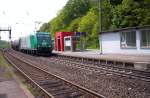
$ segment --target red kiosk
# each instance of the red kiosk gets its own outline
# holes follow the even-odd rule
[[[64,37],[69,36],[73,36],[74,34],[74,32],[56,32],[55,41],[55,50],[58,51],[64,51]]]

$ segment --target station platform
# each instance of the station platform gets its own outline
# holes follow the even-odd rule
[[[129,55],[119,54],[100,54],[100,51],[98,50],[85,50],[87,51],[77,52],[73,52],[67,51],[63,52],[59,51],[54,51],[52,52],[60,55],[64,55],[78,57],[88,58],[97,59],[111,61],[121,62],[128,63],[133,63],[135,66],[135,68],[137,64],[139,64],[143,66],[150,66],[150,55],[131,55],[127,54]]]
[[[0,66],[0,98],[34,98],[34,97],[28,90],[20,81],[19,83],[19,79],[15,76],[11,77],[6,76],[9,74],[6,75],[6,70]]]
[[[6,81],[0,82],[0,98],[28,98],[28,97],[25,93],[19,86],[15,81],[11,80],[12,81]]]
[[[66,55],[80,56],[82,57],[97,58],[102,59],[115,60],[120,61],[135,62],[146,62],[150,63],[150,55],[131,55],[117,54],[100,54],[100,51],[96,50],[86,50],[88,51],[76,52],[72,52],[68,51],[64,52],[57,51],[53,51],[53,53],[61,54]]]

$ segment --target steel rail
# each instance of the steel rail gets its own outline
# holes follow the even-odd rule
[[[56,98],[44,89],[37,83],[25,73],[18,67],[5,55],[4,56],[9,63],[18,71],[26,78],[30,81],[40,89],[46,94],[46,96],[50,97],[51,98]]]
[[[60,60],[59,58],[59,61],[65,62],[69,63],[76,64],[77,67],[77,65],[81,67],[82,65],[82,67],[86,67],[86,70],[88,68],[99,69],[112,72],[118,75],[129,76],[131,77],[140,79],[146,81],[150,81],[150,77],[148,77],[140,75],[133,74],[133,71],[140,72],[144,72],[148,74],[150,73],[150,72],[140,71],[133,69],[134,70],[130,69],[129,69],[118,67],[114,66],[116,67],[112,66],[103,66],[105,67],[100,66],[102,67],[95,65],[92,64],[92,67],[91,64],[89,65],[82,63],[77,62],[79,61],[74,61]],[[132,74],[127,72],[123,72],[114,70],[116,68],[118,68],[118,70],[122,70],[132,72]],[[105,68],[108,67],[112,68],[114,69]]]
[[[115,68],[125,69],[125,70],[132,70],[133,71],[143,72],[143,73],[150,73],[150,70],[144,71],[144,70],[137,70],[137,69],[133,69],[133,68],[127,68],[127,67],[109,66],[112,65],[112,64],[101,64],[99,61],[103,60],[108,62],[109,61],[117,63],[116,62],[129,63],[133,64],[133,62],[130,62],[129,61],[127,62],[125,61],[125,62],[122,62],[122,61],[112,61],[112,60],[108,60],[103,58],[102,59],[98,59],[98,58],[87,58],[87,57],[80,57],[80,56],[71,56],[70,55],[68,56],[68,55],[60,55],[60,54],[57,54],[58,57],[60,57],[61,59],[65,59],[66,58],[70,59],[70,60],[76,60],[77,62],[85,63],[84,60],[87,60],[88,61],[88,60],[93,60],[91,61],[94,65],[97,65],[97,64],[95,64],[95,60],[98,61],[99,65],[104,65],[104,66],[113,67]],[[87,64],[90,64],[90,63],[87,63]],[[61,58],[62,56],[63,58]],[[74,59],[75,57],[76,59]],[[113,63],[113,65],[115,64]],[[73,58],[73,59],[72,59]],[[78,59],[77,59],[78,58]],[[78,61],[77,60],[78,60]]]

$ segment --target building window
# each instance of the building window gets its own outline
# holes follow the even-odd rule
[[[141,47],[144,48],[150,48],[150,30],[145,30],[141,31]]]
[[[130,32],[122,32],[121,35],[121,48],[135,48],[136,46],[136,31],[132,31]]]

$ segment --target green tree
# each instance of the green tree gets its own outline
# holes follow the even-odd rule
[[[92,29],[95,23],[98,19],[98,16],[96,11],[98,11],[94,9],[96,8],[91,8],[89,12],[88,10],[87,16],[86,14],[85,16],[81,18],[81,20],[79,24],[78,31],[80,32],[84,32],[82,31],[90,33],[92,32]]]
[[[98,35],[98,30],[99,26],[98,25],[98,20],[97,22],[98,18],[98,12],[97,14],[98,9],[96,8],[91,8],[88,12],[86,16],[82,17],[80,23],[79,24],[78,31],[81,32],[86,32],[88,36],[87,41],[88,45],[87,43],[87,47],[91,47],[89,46],[92,45],[94,42],[94,45],[98,44],[96,43],[98,40],[97,38],[95,41],[94,37],[95,39]],[[92,46],[94,48],[96,48],[96,46]]]
[[[78,32],[79,23],[81,20],[80,16],[79,18],[77,18],[71,21],[71,22],[65,29],[68,31],[74,32]]]
[[[112,26],[115,30],[117,28],[132,27],[142,25],[146,25],[150,24],[149,20],[150,18],[150,8],[149,6],[150,2],[147,2],[150,0],[141,0],[143,1],[135,0],[123,0],[122,3],[123,4],[118,5],[113,9],[113,13]]]
[[[44,23],[40,28],[40,30],[38,31],[45,32],[50,32],[50,23]]]
[[[57,16],[58,17],[56,17],[50,22],[51,26],[51,30],[50,30],[53,34],[54,36],[55,32],[60,31],[66,31],[66,28],[70,30],[71,29],[67,27],[70,23],[71,26],[71,22],[75,19],[79,17],[81,17],[85,15],[89,8],[89,5],[87,1],[85,0],[69,0],[62,10],[61,10]],[[75,23],[72,23],[72,27],[73,25]],[[74,30],[71,30],[71,32],[72,31]],[[75,28],[71,28],[73,29]]]
[[[102,23],[101,21],[102,25],[102,31],[108,30],[111,29],[112,21],[111,23],[112,15],[112,10],[113,8],[110,2],[110,0],[103,0],[102,5],[102,13],[101,11],[102,15]]]

